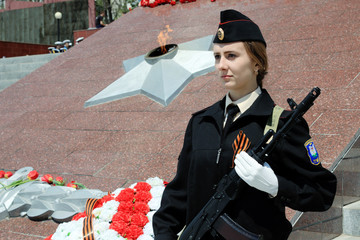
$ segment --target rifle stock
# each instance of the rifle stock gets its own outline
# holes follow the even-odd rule
[[[212,229],[214,224],[223,212],[225,208],[231,200],[233,200],[237,197],[237,193],[241,191],[247,184],[239,177],[234,169],[232,169],[229,174],[225,175],[220,181],[218,185],[215,193],[180,235],[179,240],[200,240],[205,234],[207,232]],[[314,87],[298,106],[293,100],[287,100],[291,103],[292,113],[290,118],[275,134],[273,130],[269,130],[263,137],[259,144],[249,151],[249,155],[256,159],[261,164],[263,164],[265,156],[269,155],[281,138],[296,124],[296,120],[304,115],[310,108],[315,100],[320,94],[320,88]],[[267,144],[268,140],[272,137],[271,141]]]

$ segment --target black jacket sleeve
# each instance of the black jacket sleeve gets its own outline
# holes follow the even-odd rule
[[[176,176],[165,188],[162,199],[160,209],[154,214],[153,221],[153,225],[155,237],[155,240],[167,240],[178,239],[177,234],[182,230],[185,225],[187,208],[186,210],[187,197],[188,171],[190,163],[191,142],[192,129],[191,131],[192,120],[190,120],[185,135],[183,148],[178,159],[178,164]]]
[[[284,205],[296,210],[303,211],[324,211],[331,207],[336,191],[337,180],[334,174],[322,167],[321,163],[318,164],[311,161],[306,148],[306,142],[311,138],[309,134],[309,129],[306,122],[303,118],[285,137],[281,143],[276,154],[279,159],[274,161],[278,161],[278,171],[276,173],[279,183],[278,196]]]

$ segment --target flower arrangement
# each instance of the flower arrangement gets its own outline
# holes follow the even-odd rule
[[[147,7],[151,7],[152,8],[162,4],[167,4],[176,5],[177,0],[141,0],[139,4],[139,6]],[[179,0],[180,4],[181,3],[195,2],[197,0]],[[217,0],[211,0],[211,2],[215,2]]]
[[[148,179],[144,182],[139,182],[127,188],[119,188],[110,194],[106,195],[96,202],[92,210],[91,216],[84,212],[76,214],[70,222],[60,224],[55,233],[47,237],[45,240],[80,240],[84,239],[83,232],[83,228],[89,229],[89,226],[85,226],[87,216],[92,218],[92,233],[96,240],[117,240],[149,240],[154,239],[154,235],[152,227],[152,216],[159,208],[162,195],[167,183],[157,177]]]
[[[65,183],[66,184],[63,178],[59,176],[54,179],[54,177],[50,174],[46,174],[39,178],[39,173],[35,170],[31,170],[28,174],[26,179],[22,179],[15,181],[14,181],[8,185],[4,185],[4,184],[0,182],[1,188],[0,186],[0,190],[3,189],[9,189],[31,181],[42,181],[55,186],[65,186]],[[77,189],[81,189],[86,188],[83,184],[75,182],[76,181],[70,181],[66,186],[68,187],[72,187]],[[6,172],[2,170],[0,170],[0,179],[2,178],[9,179],[14,174],[10,171]]]

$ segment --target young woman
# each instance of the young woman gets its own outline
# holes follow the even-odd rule
[[[183,148],[179,156],[177,174],[164,191],[161,207],[153,217],[155,240],[163,240],[177,239],[177,235],[198,213],[214,193],[217,185],[221,178],[235,167],[236,172],[247,184],[236,199],[229,204],[225,211],[232,219],[245,229],[266,239],[287,239],[292,229],[285,215],[285,206],[302,211],[325,211],[331,206],[336,190],[336,179],[333,174],[321,166],[317,152],[311,139],[306,121],[302,118],[283,139],[266,159],[266,163],[261,165],[246,153],[245,149],[233,158],[234,153],[232,145],[239,131],[243,132],[251,143],[250,148],[254,147],[264,135],[264,130],[268,120],[272,115],[275,104],[266,90],[262,88],[262,81],[267,72],[268,67],[265,41],[258,26],[247,17],[235,10],[221,11],[221,20],[214,42],[215,66],[221,80],[228,92],[224,98],[213,105],[194,114],[191,119],[186,130]],[[237,110],[229,128],[225,126],[228,119],[228,106],[235,106]],[[289,119],[290,111],[283,111],[278,126],[280,127]],[[221,235],[215,236],[209,233],[202,239],[222,239]]]

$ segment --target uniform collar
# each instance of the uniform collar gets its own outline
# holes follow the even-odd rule
[[[248,108],[245,112],[241,114],[240,118],[242,118],[248,116],[269,116],[272,114],[272,110],[274,105],[274,103],[270,96],[266,90],[267,89],[261,89],[261,93],[256,99],[253,103],[250,108]],[[223,99],[217,102],[211,106],[197,113],[194,114],[198,114],[203,117],[210,117],[214,118],[218,123],[219,121],[219,127],[223,123],[226,100],[226,95]]]
[[[261,92],[262,92],[260,87],[257,87],[254,91],[239,99],[235,101],[232,101],[230,97],[229,92],[226,94],[225,101],[225,110],[230,104],[234,104],[238,106],[240,110],[240,113],[244,113],[247,109],[249,109],[258,97],[260,96]],[[226,111],[224,111],[224,115],[226,115]]]

